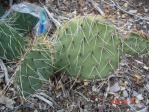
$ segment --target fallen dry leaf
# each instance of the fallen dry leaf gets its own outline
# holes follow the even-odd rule
[[[84,86],[87,86],[88,85],[88,81],[86,80],[84,80]]]
[[[122,14],[121,18],[124,19],[126,18],[126,14]]]
[[[62,88],[62,86],[63,85],[59,84],[56,86],[56,90],[58,90]]]
[[[126,86],[126,83],[124,82],[120,82],[121,87],[122,86]]]
[[[140,84],[141,83],[141,79],[142,79],[140,74],[134,74],[133,77],[135,78],[136,84]]]

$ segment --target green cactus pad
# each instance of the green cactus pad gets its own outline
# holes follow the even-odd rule
[[[20,58],[25,52],[25,48],[27,43],[28,42],[24,40],[26,39],[23,39],[21,35],[20,35],[11,27],[6,24],[5,24],[2,22],[0,22],[0,56],[3,58],[10,60],[16,60],[20,59]]]
[[[58,30],[56,34],[56,43],[55,47],[57,52],[57,60],[56,64],[58,71],[63,71],[72,76],[85,79],[91,79],[102,78],[106,76],[116,68],[118,67],[119,57],[119,49],[118,51],[119,45],[119,40],[118,35],[115,29],[110,25],[105,25],[107,24],[103,22],[105,21],[99,17],[93,16],[90,16],[86,17],[78,17],[72,20],[61,26]]]
[[[16,32],[17,30],[18,32],[23,34],[28,32],[31,31],[32,31],[32,30],[38,22],[39,20],[40,19],[30,14],[26,13],[22,13],[14,11],[13,11],[7,16],[9,17],[7,17],[10,22],[11,26],[15,28]]]
[[[123,48],[122,48],[124,53],[129,54],[133,56],[135,56],[146,53],[149,51],[149,40],[146,38],[145,38],[142,36],[134,32],[130,32],[132,33],[128,33],[124,38],[122,41],[123,45],[122,43]]]
[[[21,95],[27,96],[34,93],[38,89],[40,89],[44,82],[49,79],[49,78],[53,73],[53,60],[51,50],[52,52],[49,42],[42,39],[38,39],[33,46],[22,58],[21,62],[19,63],[18,70],[16,74],[15,80],[18,90],[23,94]]]

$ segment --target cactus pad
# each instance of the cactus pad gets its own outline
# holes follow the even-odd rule
[[[124,38],[122,41],[123,48],[122,48],[124,53],[129,54],[133,56],[135,56],[146,53],[149,51],[149,40],[142,35],[138,34],[140,33],[130,32],[132,33],[128,33]]]
[[[28,52],[28,53],[25,54],[20,63],[18,67],[18,70],[16,74],[15,81],[17,84],[15,85],[18,85],[18,89],[22,94],[22,95],[26,96],[34,93],[38,89],[40,89],[44,81],[48,80],[48,79],[53,73],[53,62],[51,50],[49,42],[41,39],[39,39]]]
[[[20,55],[21,57],[25,52],[25,48],[27,40],[26,42],[25,39],[23,39],[21,35],[20,35],[11,27],[6,24],[5,24],[2,22],[0,22],[0,56],[3,58],[5,58],[9,60],[15,60],[20,59]]]
[[[110,25],[106,25],[106,24],[102,18],[98,17],[93,17],[90,16],[86,17],[79,17],[75,18],[63,25],[59,28],[56,34],[56,43],[55,47],[57,52],[57,60],[56,65],[58,69],[58,70],[63,71],[70,75],[75,77],[79,77],[85,79],[89,79],[102,78],[108,75],[108,73],[113,71],[114,69],[118,67],[119,57],[119,49],[118,51],[119,45],[119,39],[117,33],[117,31]]]
[[[32,31],[32,30],[38,22],[39,20],[40,19],[30,14],[26,13],[22,13],[14,11],[13,11],[11,12],[10,12],[7,18],[9,19],[11,26],[15,28],[15,30],[21,33],[26,33],[30,31]]]

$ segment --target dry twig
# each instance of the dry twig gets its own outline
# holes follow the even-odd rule
[[[56,105],[57,105],[56,101],[51,97],[46,94],[42,92],[38,94],[41,95],[47,98],[51,101]]]
[[[59,22],[55,19],[54,18],[47,8],[46,6],[43,6],[49,17],[53,22],[56,26],[57,27],[61,26],[61,23]]]
[[[33,96],[45,102],[50,105],[50,106],[54,108],[53,105],[53,103],[47,99],[42,96],[36,94]]]
[[[88,98],[81,93],[75,90],[74,89],[74,93],[79,95],[85,99],[86,101],[90,101]]]
[[[3,72],[4,70],[5,81],[7,85],[9,85],[9,81],[8,72],[6,67],[2,60],[0,58],[0,64],[2,68]]]
[[[92,0],[88,0],[99,13],[103,16],[106,14],[101,10],[101,9],[96,2]]]

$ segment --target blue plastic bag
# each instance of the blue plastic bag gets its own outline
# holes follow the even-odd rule
[[[39,30],[39,34],[42,35],[46,32],[45,26],[47,18],[45,10],[44,9],[41,13],[40,21]]]

